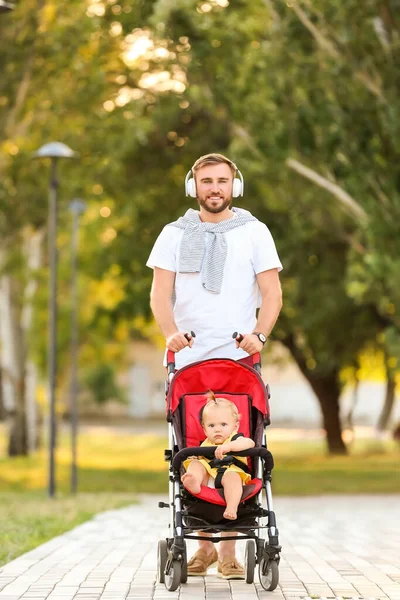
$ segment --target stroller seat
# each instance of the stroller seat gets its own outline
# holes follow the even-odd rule
[[[200,394],[194,393],[183,394],[179,400],[179,408],[182,436],[182,445],[184,448],[193,447],[199,447],[204,440],[205,436],[201,423],[201,412],[208,400],[204,393]],[[252,424],[252,406],[251,399],[248,394],[244,393],[219,392],[217,396],[226,398],[235,404],[239,410],[240,419],[239,432],[246,437],[253,437]],[[222,506],[226,506],[223,488],[217,488],[209,486],[201,486],[201,491],[197,494],[187,492],[193,496],[210,503]],[[240,504],[258,493],[262,486],[262,482],[259,478],[253,477],[244,487]],[[254,476],[253,460],[248,457],[247,462],[250,473]]]

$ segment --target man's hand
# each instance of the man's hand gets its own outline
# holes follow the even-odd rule
[[[241,342],[236,341],[236,347],[242,349],[250,355],[256,354],[261,352],[263,348],[263,343],[258,339],[257,335],[253,334],[244,334]]]
[[[231,451],[231,444],[232,443],[228,442],[217,446],[217,447],[214,454],[216,459],[222,459],[224,455]]]
[[[193,347],[193,338],[188,334],[186,334],[188,336],[190,341],[185,336],[185,332],[176,332],[170,336],[166,339],[166,343],[167,349],[172,351],[176,353],[186,347]]]

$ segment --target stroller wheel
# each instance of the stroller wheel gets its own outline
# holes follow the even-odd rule
[[[263,588],[267,591],[271,591],[275,590],[278,584],[279,580],[279,572],[278,563],[274,560],[264,557],[261,560],[259,567],[259,576],[260,582]]]
[[[160,583],[165,583],[165,568],[167,560],[168,553],[167,542],[166,540],[160,540],[158,544],[157,566],[158,574],[158,579]]]
[[[182,570],[182,563],[178,560],[172,560],[169,567],[168,572],[165,573],[165,586],[168,591],[175,591],[179,586],[181,582]]]
[[[182,565],[181,572],[181,583],[187,583],[188,576],[187,567],[187,553],[186,542],[184,542],[184,548],[185,548],[184,552]]]
[[[250,584],[254,582],[254,573],[256,564],[256,560],[255,545],[253,540],[248,540],[246,544],[245,553],[245,569],[246,583]]]

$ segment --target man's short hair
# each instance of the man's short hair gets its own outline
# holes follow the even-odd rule
[[[215,153],[211,153],[200,157],[196,161],[192,167],[192,172],[194,173],[201,168],[207,165],[210,165],[223,163],[227,164],[231,169],[234,178],[237,170],[236,165],[228,158],[221,154]]]

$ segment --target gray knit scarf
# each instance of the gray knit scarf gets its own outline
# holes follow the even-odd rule
[[[201,222],[199,211],[190,209],[181,217],[170,225],[184,230],[180,251],[179,273],[197,273],[201,271],[204,258],[203,280],[202,285],[208,291],[219,294],[221,290],[224,269],[227,253],[227,244],[224,234],[251,221],[258,221],[249,211],[232,207],[235,217],[217,223]],[[206,248],[206,232],[212,234],[212,239]]]

